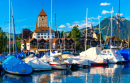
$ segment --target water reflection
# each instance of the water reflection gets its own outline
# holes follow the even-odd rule
[[[105,68],[99,67],[93,67],[85,69],[81,69],[73,71],[69,70],[56,70],[40,72],[33,72],[31,75],[27,76],[19,76],[5,73],[2,77],[2,74],[0,78],[0,83],[2,82],[3,83],[64,83],[68,82],[83,83],[119,83],[128,82],[130,81],[129,77],[130,79],[130,64],[122,65],[111,64],[110,66],[109,64],[109,66]]]
[[[32,81],[32,78],[29,76],[21,76],[9,74],[5,73],[7,74],[4,74],[3,78],[4,82],[2,83],[28,83]]]

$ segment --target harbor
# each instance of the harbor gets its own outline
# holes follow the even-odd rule
[[[93,67],[85,69],[79,69],[74,71],[70,70],[56,70],[40,72],[33,72],[32,74],[25,76],[19,76],[6,73],[2,74],[4,73],[1,71],[0,82],[3,83],[24,83],[22,82],[27,83],[66,83],[70,82],[81,83],[129,83],[130,81],[129,76],[130,78],[130,63],[124,65],[120,65],[112,64],[105,68],[99,67]]]
[[[0,13],[0,17],[3,19],[0,19],[0,83],[62,83],[70,83],[68,82],[82,83],[129,83],[130,71],[130,44],[129,33],[130,21],[128,7],[129,9],[129,4],[124,4],[124,2],[119,0],[106,2],[99,1],[93,4],[94,0],[90,1],[77,1],[79,0],[71,1],[49,0],[45,1],[45,0],[32,1],[30,2],[25,0],[21,1],[9,0],[0,0],[0,6],[2,13]]]

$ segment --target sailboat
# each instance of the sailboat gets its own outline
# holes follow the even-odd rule
[[[64,62],[62,58],[60,59],[57,57],[61,57],[61,52],[55,51],[54,54],[51,50],[52,50],[51,47],[52,44],[51,43],[52,38],[51,40],[52,36],[51,34],[52,22],[52,0],[51,1],[51,25],[49,29],[50,39],[50,45],[49,43],[50,47],[50,51],[49,53],[51,53],[47,55],[45,54],[42,58],[41,56],[41,60],[45,61],[49,63],[50,66],[51,64],[52,69],[70,69],[71,67],[72,66]]]
[[[125,62],[125,58],[124,60],[123,56],[121,56],[120,51],[119,53],[118,49],[114,49],[110,48],[111,49],[105,49],[101,52],[100,56],[101,56],[109,62],[107,63],[120,63]],[[111,33],[110,46],[111,48],[112,40],[112,14],[113,12],[111,14]],[[112,11],[113,11],[113,7],[112,6]]]
[[[48,63],[43,61],[40,59],[36,57],[33,57],[29,59],[24,62],[26,63],[31,66],[32,66],[33,70],[35,71],[39,71],[52,70],[52,68]]]
[[[9,43],[9,53],[8,58],[6,55],[7,59],[6,58],[2,64],[2,66],[6,72],[14,74],[17,74],[24,75],[32,73],[32,67],[27,64],[21,60],[18,59],[13,56],[10,55],[11,51],[10,50],[10,40]],[[9,1],[9,31],[10,29],[10,0]],[[10,30],[9,32],[9,41],[10,39]],[[11,4],[12,5],[12,1]],[[11,6],[11,7],[12,7],[13,6]],[[13,12],[13,11],[12,10],[12,12]]]
[[[81,59],[85,59],[89,60],[90,63],[91,61],[91,66],[100,66],[100,65],[104,66],[105,65],[106,67],[107,63],[107,59],[106,61],[103,57],[97,55],[101,52],[101,48],[99,47],[92,47],[86,50],[87,47],[86,46],[87,42],[86,44],[87,40],[86,42],[87,38],[87,12],[86,14],[86,32],[85,45],[85,51],[84,51],[79,54],[79,58]]]

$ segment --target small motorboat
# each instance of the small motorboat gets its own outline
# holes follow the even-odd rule
[[[71,64],[72,67],[77,68],[83,68],[90,67],[91,66],[91,62],[90,61],[86,59],[82,59],[78,56],[73,56],[69,57],[66,57],[66,59],[64,61],[69,64]]]
[[[48,55],[53,56],[60,56],[62,54],[61,51],[57,51],[51,52],[52,51],[48,52]]]
[[[30,57],[32,58],[28,58],[28,60],[26,59],[25,63],[26,63],[31,66],[32,66],[33,70],[35,71],[39,71],[52,70],[52,67],[46,62],[41,61],[43,60],[36,58],[38,57]]]
[[[107,63],[122,63],[126,61],[123,57],[124,56],[121,56],[120,52],[116,49],[104,49],[99,55],[101,56],[109,62]]]
[[[52,56],[46,55],[45,55],[39,59],[41,59],[41,60],[46,62],[50,64],[48,65],[51,65],[52,69],[70,69],[71,67],[71,65],[67,63],[63,62],[65,61],[61,59],[63,58],[58,59],[60,58]]]
[[[7,60],[6,58],[2,64],[2,66],[6,72],[14,74],[26,75],[32,73],[32,67],[24,62],[24,61],[18,59],[13,56],[8,57]]]
[[[64,70],[69,69],[71,68],[71,65],[67,63],[64,62],[64,60],[60,59],[57,57],[50,57],[51,59],[49,63],[53,69],[66,69]]]

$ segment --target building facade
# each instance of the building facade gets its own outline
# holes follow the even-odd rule
[[[51,28],[47,26],[47,15],[43,9],[42,9],[39,15],[38,16],[38,27],[37,25],[37,21],[36,24],[36,29],[34,31],[32,35],[32,38],[41,39],[39,38],[48,39],[53,39],[55,36],[55,31],[51,29]],[[50,32],[51,30],[51,34]]]

